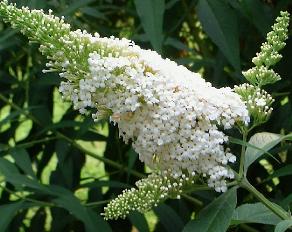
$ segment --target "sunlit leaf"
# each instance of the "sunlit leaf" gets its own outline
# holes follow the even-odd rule
[[[206,207],[200,212],[198,218],[189,222],[184,228],[183,232],[191,232],[195,231],[206,232],[226,232],[228,228],[231,221],[234,210],[236,206],[237,200],[237,193],[236,188],[232,188],[223,194],[213,201]]]

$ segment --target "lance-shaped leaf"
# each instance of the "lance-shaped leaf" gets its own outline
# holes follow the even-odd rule
[[[257,133],[250,138],[249,143],[250,144],[256,146],[254,147],[247,147],[245,154],[245,163],[244,165],[245,169],[245,173],[246,173],[249,166],[256,160],[265,153],[274,147],[282,141],[285,140],[290,140],[292,139],[292,135],[291,134],[284,136],[283,135],[266,132],[260,132],[262,133]]]
[[[202,23],[203,29],[217,46],[236,70],[240,70],[239,47],[239,35],[238,30],[237,17],[234,11],[225,0],[218,1],[208,0],[199,0],[197,7],[197,11],[200,22]]]
[[[164,0],[135,0],[136,9],[141,21],[141,23],[148,38],[153,48],[159,53],[161,53],[162,49],[163,33],[163,19],[165,7],[165,3]]]
[[[276,225],[275,232],[284,232],[291,227],[292,227],[292,220],[284,220],[282,221]]]
[[[232,224],[251,223],[255,223],[268,224],[275,225],[280,222],[281,219],[270,210],[264,205],[261,203],[255,203],[253,204],[244,204],[235,209],[235,210],[232,217]]]
[[[18,210],[22,208],[24,202],[23,201],[19,201],[19,202],[3,205],[0,206],[0,216],[1,214],[0,221],[0,231],[6,231],[6,229],[9,224],[13,218],[16,214]]]
[[[226,232],[228,228],[232,218],[233,213],[237,203],[237,195],[236,186],[226,192],[216,199],[205,208],[199,213],[198,219],[190,221],[184,228],[183,232],[191,232],[195,231],[206,232]]]

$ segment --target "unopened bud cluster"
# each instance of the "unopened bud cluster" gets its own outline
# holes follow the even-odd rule
[[[285,46],[285,41],[287,37],[289,21],[289,12],[281,12],[281,16],[277,17],[276,22],[272,27],[272,31],[267,34],[267,42],[263,43],[261,47],[261,51],[251,60],[256,66],[242,73],[245,77],[252,85],[248,84],[244,84],[239,86],[234,87],[235,92],[241,96],[247,107],[250,115],[252,119],[251,127],[259,125],[267,121],[273,109],[271,106],[274,100],[265,90],[259,89],[264,85],[271,84],[281,79],[279,75],[270,68],[270,66],[274,65],[283,57],[277,52]]]
[[[252,84],[260,87],[264,85],[271,84],[281,79],[279,75],[269,68],[277,63],[283,56],[277,52],[282,49],[285,45],[285,41],[288,37],[289,13],[287,12],[281,12],[279,17],[277,17],[276,22],[272,27],[272,31],[267,34],[267,41],[262,44],[260,52],[255,55],[257,56],[253,58],[252,61],[256,66],[242,73],[251,84]]]
[[[175,198],[179,199],[184,189],[193,184],[194,184],[193,177],[187,177],[186,175],[182,175],[179,179],[174,177],[171,173],[165,171],[163,176],[160,174],[152,173],[146,178],[140,180],[136,182],[136,188],[127,189],[123,191],[120,195],[109,203],[104,209],[103,215],[106,220],[111,219],[125,218],[131,211],[138,211],[142,213],[146,212],[168,198]]]

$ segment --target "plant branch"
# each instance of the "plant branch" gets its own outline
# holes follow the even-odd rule
[[[203,202],[187,194],[181,194],[182,197],[188,200],[194,204],[195,205],[202,207],[204,205]]]
[[[104,204],[108,203],[110,200],[105,200],[101,201],[93,202],[85,203],[84,206],[92,208],[97,207]]]
[[[250,184],[246,178],[243,178],[239,183],[239,185],[243,188],[247,190],[252,194],[261,202],[274,213],[284,220],[290,220],[291,218],[291,216],[286,211],[276,204],[267,199],[263,194],[258,191],[255,187]]]
[[[245,155],[246,146],[247,136],[247,132],[243,131],[243,143],[241,151],[240,162],[239,173],[239,177],[242,178],[243,178],[244,172]]]
[[[1,186],[0,188],[1,188],[5,191],[11,194],[12,195],[13,195],[19,199],[29,202],[36,203],[37,205],[44,206],[55,207],[57,206],[53,203],[44,201],[37,200],[26,196],[22,196],[16,192],[15,192],[4,186]]]

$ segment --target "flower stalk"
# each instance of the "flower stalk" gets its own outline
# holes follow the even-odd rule
[[[252,185],[250,184],[246,178],[243,178],[243,179],[239,181],[239,186],[240,186],[248,191],[253,195],[262,203],[274,213],[282,219],[285,220],[289,220],[291,219],[291,215],[279,206],[280,205],[275,204],[269,200]]]
[[[247,142],[247,137],[248,133],[245,131],[244,130],[242,137],[243,143],[241,149],[240,161],[239,172],[239,177],[242,178],[243,178],[244,174],[244,170],[245,156],[246,147],[245,143]]]

